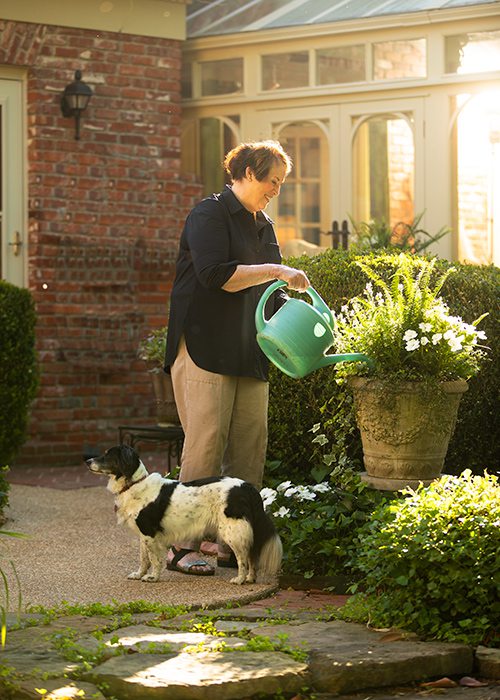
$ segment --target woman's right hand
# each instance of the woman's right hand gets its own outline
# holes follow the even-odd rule
[[[279,265],[279,276],[276,278],[285,282],[289,288],[300,292],[304,291],[310,286],[310,282],[306,274],[301,270],[289,267],[284,265]]]

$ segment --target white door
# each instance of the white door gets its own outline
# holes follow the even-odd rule
[[[24,146],[23,90],[23,82],[19,79],[4,78],[0,75],[0,239],[1,278],[18,286],[25,286],[26,252],[25,192],[24,169]]]

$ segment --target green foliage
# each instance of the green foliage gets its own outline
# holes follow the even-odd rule
[[[2,582],[3,590],[2,600],[0,604],[0,646],[4,647],[6,642],[7,632],[7,613],[9,612],[10,604],[10,590],[7,578],[4,569],[0,566],[0,578]],[[13,561],[9,559],[8,564],[12,572],[17,584],[18,596],[18,601],[17,608],[19,613],[21,609],[22,600],[21,595],[21,589],[15,566]],[[0,537],[16,537],[21,538],[26,536],[24,534],[10,531],[0,530]]]
[[[107,604],[102,603],[74,604],[64,601],[52,608],[36,605],[29,606],[27,612],[44,616],[43,624],[47,624],[56,617],[78,615],[85,617],[102,616],[114,618],[121,624],[127,624],[134,614],[149,612],[158,613],[165,620],[186,613],[190,609],[185,606],[174,606],[140,600],[135,600],[125,603],[114,602]],[[115,621],[111,625],[116,626]]]
[[[8,494],[10,489],[10,485],[6,478],[9,471],[9,467],[7,466],[0,467],[0,526],[5,522],[5,517],[3,513],[4,509],[8,504]]]
[[[435,280],[433,276],[436,260],[414,259],[401,253],[398,260],[398,266],[390,281],[386,282],[376,268],[387,264],[383,256],[376,261],[356,261],[369,280],[363,295],[353,297],[337,316],[335,351],[339,353],[363,352],[375,362],[371,369],[364,363],[342,363],[337,370],[338,377],[365,374],[383,379],[411,381],[468,379],[479,371],[485,353],[479,342],[486,339],[485,332],[475,329],[482,317],[468,324],[459,317],[452,316],[447,305],[439,295],[445,281],[454,270],[450,267]],[[375,291],[373,285],[380,291]]]
[[[26,438],[29,408],[38,388],[38,371],[35,347],[35,331],[36,317],[33,299],[27,289],[19,288],[2,280],[0,284],[0,366],[2,370],[2,380],[0,384],[0,465],[5,465],[12,462]]]
[[[159,368],[163,368],[166,346],[166,339],[167,327],[165,326],[151,331],[148,336],[140,341],[138,349],[138,357],[143,360]]]
[[[443,227],[435,234],[430,234],[424,229],[419,226],[424,213],[423,211],[409,224],[402,221],[395,224],[392,228],[383,220],[374,220],[367,222],[356,222],[349,216],[352,228],[352,244],[355,249],[361,252],[392,248],[411,253],[420,253],[452,231],[449,227]]]
[[[368,488],[355,472],[347,466],[327,467],[323,470],[317,469],[312,475],[318,477],[318,482],[313,484],[294,484],[290,481],[280,482],[275,488],[265,487],[261,492],[266,509],[273,514],[275,523],[283,543],[284,553],[282,568],[284,574],[302,574],[306,579],[315,576],[333,577],[347,574],[352,544],[355,533],[369,518],[376,505],[385,498],[381,493]],[[329,481],[320,481],[325,471],[329,474]]]
[[[376,627],[396,626],[428,638],[463,641],[473,644],[500,646],[498,623],[500,615],[500,489],[498,478],[485,472],[483,476],[474,476],[467,469],[459,476],[445,476],[425,488],[404,491],[402,498],[379,506],[368,523],[357,533],[351,565],[361,576],[360,581],[353,585],[353,591],[362,590],[371,622]]]
[[[468,467],[481,474],[486,464],[491,471],[500,468],[497,404],[500,387],[499,365],[500,349],[498,320],[500,316],[499,271],[495,266],[475,266],[439,260],[435,265],[435,279],[453,266],[457,271],[446,278],[440,293],[452,313],[470,324],[484,312],[490,312],[480,324],[487,337],[490,349],[478,375],[469,380],[469,389],[461,400],[456,430],[451,440],[444,471],[458,473]],[[275,468],[274,475],[281,480],[286,478],[298,483],[311,483],[310,470],[321,458],[317,450],[312,450],[308,431],[319,421],[329,442],[333,463],[342,458],[354,466],[361,464],[361,443],[349,390],[337,381],[339,364],[313,372],[301,380],[291,379],[272,365],[270,373],[269,436],[268,454],[271,464],[281,463],[286,469],[286,475]],[[350,299],[363,293],[367,278],[356,261],[377,261],[377,272],[388,283],[398,266],[399,255],[368,253],[361,255],[356,251],[329,250],[315,257],[289,258],[286,263],[305,270],[314,287],[336,315]],[[408,256],[415,271],[421,268],[421,257]]]

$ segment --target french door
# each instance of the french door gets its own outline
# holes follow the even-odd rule
[[[301,110],[290,110],[298,117],[285,123],[273,122],[270,129],[291,154],[294,161],[294,169],[284,185],[274,214],[281,244],[292,238],[299,238],[323,246],[332,246],[332,230],[347,225],[352,230],[352,222],[383,221],[391,227],[401,222],[411,223],[416,215],[424,211],[424,98],[400,99],[394,100],[361,101],[318,108],[316,115],[313,107],[301,114]]]

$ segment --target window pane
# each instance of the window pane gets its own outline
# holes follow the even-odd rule
[[[181,70],[181,94],[182,98],[192,98],[192,64],[188,62],[183,62]]]
[[[365,54],[364,45],[357,45],[335,48],[316,50],[316,61],[317,83],[318,85],[363,81],[365,80]]]
[[[285,184],[281,189],[280,195],[278,200],[279,204],[278,210],[280,218],[293,217],[295,216],[295,199],[294,186],[291,184]]]
[[[303,240],[307,241],[316,245],[319,245],[320,239],[320,229],[317,227],[302,227],[301,232]]]
[[[382,42],[373,44],[373,76],[375,80],[390,80],[404,78],[426,77],[426,43],[425,39],[417,39],[415,40],[394,41]]]
[[[392,227],[399,222],[411,223],[414,218],[414,178],[415,162],[413,132],[407,120],[393,115],[370,117],[363,122],[356,132],[353,144],[353,186],[354,219],[358,222],[375,220],[383,221]]]
[[[210,61],[201,63],[201,96],[219,95],[223,94],[240,93],[243,91],[243,59],[240,58],[217,61]]]
[[[462,95],[457,96],[456,106],[462,107],[457,119],[455,134],[455,143],[457,168],[456,185],[458,216],[459,260],[476,264],[486,264],[493,263],[498,266],[500,261],[500,89],[485,92],[474,96]]]
[[[227,180],[227,177],[222,166],[223,157],[230,149],[236,145],[236,140],[232,131],[224,122],[217,118],[204,118],[200,120],[200,146],[201,178],[203,185],[203,190],[205,195],[222,191]],[[239,121],[239,117],[229,117],[236,125]]]
[[[312,137],[301,139],[300,144],[301,155],[300,160],[300,176],[304,178],[318,178],[320,174],[320,143],[319,138]]]
[[[445,72],[462,74],[495,70],[500,67],[500,30],[488,32],[467,33],[445,37]]]
[[[319,221],[320,188],[319,183],[305,183],[301,185],[301,220],[305,222],[315,222]]]
[[[307,51],[301,52],[268,55],[262,56],[262,84],[263,90],[275,90],[308,86],[309,80],[309,55]]]

